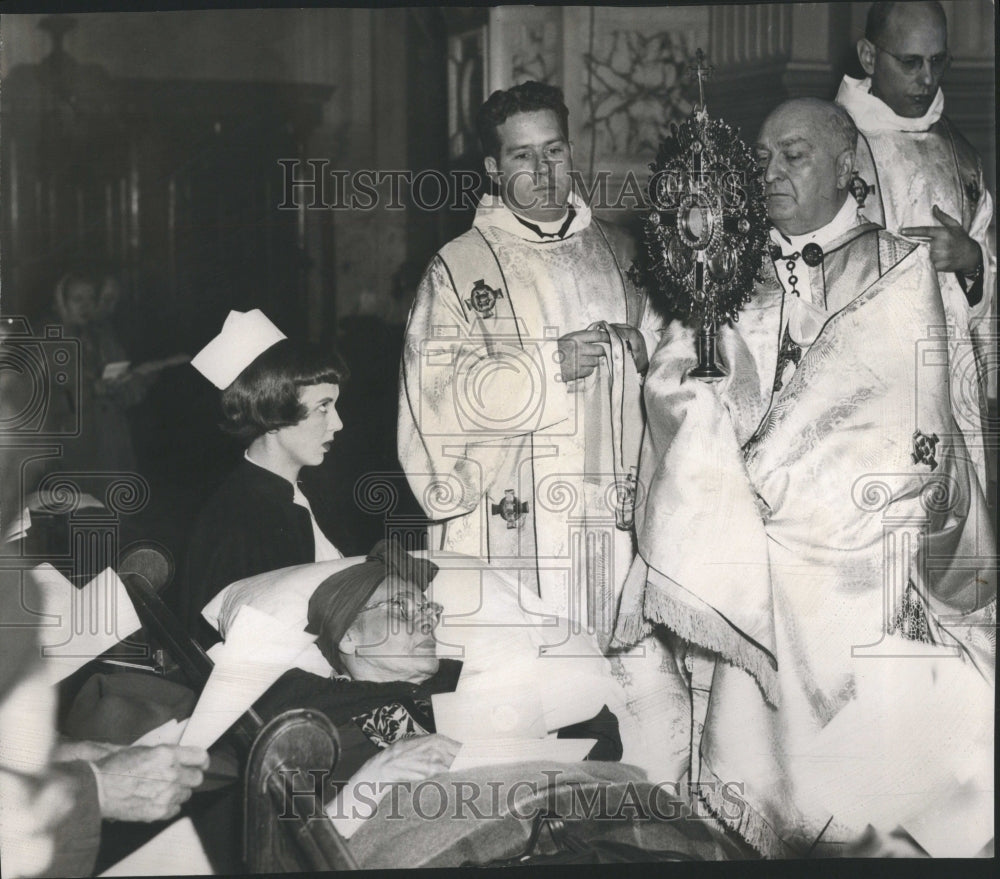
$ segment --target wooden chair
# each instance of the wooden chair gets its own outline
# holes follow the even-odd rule
[[[265,725],[252,707],[237,722],[230,733],[246,761],[244,794],[243,857],[248,870],[254,873],[351,870],[358,867],[345,842],[323,813],[322,784],[324,773],[334,770],[341,749],[336,729],[327,717],[311,709],[298,709],[283,713]],[[202,690],[215,664],[185,629],[158,595],[164,576],[169,576],[169,566],[155,548],[144,547],[124,556],[117,571],[148,634],[172,656],[195,691]]]
[[[335,727],[327,717],[311,709],[294,709],[281,714],[266,725],[253,744],[247,765],[244,807],[244,859],[250,873],[358,870],[357,864],[346,843],[324,814],[322,794],[325,771],[334,769],[341,746]]]
[[[177,618],[158,595],[164,576],[169,577],[170,566],[166,559],[154,547],[143,547],[122,557],[119,565],[118,574],[148,635],[173,658],[192,687],[199,693],[204,687],[215,665],[197,641],[188,634]],[[233,734],[243,754],[247,754],[264,724],[252,707],[234,725]]]

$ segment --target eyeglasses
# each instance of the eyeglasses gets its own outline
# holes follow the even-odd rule
[[[414,621],[421,618],[432,617],[435,622],[439,621],[444,610],[443,606],[435,602],[429,601],[418,602],[410,596],[404,595],[382,601],[363,607],[359,613],[385,606],[394,607],[402,621]]]
[[[924,61],[928,61],[933,76],[940,76],[948,69],[953,59],[952,55],[946,52],[928,58],[918,55],[912,55],[900,56],[876,45],[876,49],[890,56],[897,61],[906,73],[911,76],[917,75],[923,70]]]

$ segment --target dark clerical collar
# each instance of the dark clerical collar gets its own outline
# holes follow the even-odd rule
[[[773,241],[770,245],[770,253],[772,260],[777,261],[783,259],[789,262],[788,269],[790,273],[794,271],[795,262],[801,257],[808,266],[815,267],[822,263],[824,256],[822,248],[814,242],[805,243],[801,251],[785,254],[781,245]],[[790,244],[789,238],[781,234],[782,239]]]
[[[560,239],[564,238],[572,223],[575,218],[576,214],[574,207],[570,204],[567,209],[567,215],[564,222],[558,230],[554,232],[545,232],[535,223],[524,219],[516,213],[512,212],[516,219],[524,226],[535,233],[539,238],[546,239]]]

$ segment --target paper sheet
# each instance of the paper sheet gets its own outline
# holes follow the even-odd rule
[[[111,568],[105,569],[81,589],[77,588],[50,564],[43,564],[27,572],[39,589],[42,600],[41,612],[46,616],[38,618],[38,632],[46,678],[50,684],[58,683],[91,660],[141,628],[141,623],[123,584]]]
[[[952,656],[907,658],[905,652],[926,649],[926,645],[897,638],[892,642],[899,655],[867,659],[855,676],[856,695],[789,764],[799,782],[800,799],[811,812],[833,814],[838,823],[860,834],[868,823],[884,834],[900,825],[933,855],[974,856],[991,837],[993,818],[993,687],[971,666]]]
[[[449,770],[451,772],[461,771],[483,766],[517,763],[528,761],[542,761],[550,763],[580,762],[596,743],[597,739],[559,739],[552,736],[541,739],[514,739],[470,742],[463,744]]]
[[[133,742],[133,746],[153,747],[159,745],[175,745],[179,743],[187,724],[187,720],[170,719],[163,724],[151,730]]]
[[[434,697],[437,730],[459,741],[494,737],[517,738],[539,736],[594,717],[606,704],[613,710],[624,711],[624,697],[608,679],[606,660],[602,657],[535,655],[533,649],[529,656],[500,663],[492,669],[471,674],[464,669],[454,694],[446,694],[445,698]],[[444,711],[443,715],[438,714],[439,701]]]
[[[460,742],[480,740],[544,738],[547,733],[541,697],[530,681],[521,681],[503,684],[460,683],[456,692],[432,695],[436,731]]]
[[[934,808],[907,822],[904,829],[934,858],[963,858],[976,856],[994,836],[994,803],[995,799],[991,777],[978,782],[970,781],[945,791],[935,792],[933,799]]]
[[[204,688],[180,741],[180,745],[192,745],[210,748],[232,725],[284,672],[293,667],[298,656],[315,640],[315,636],[293,628],[283,627],[276,619],[250,606],[244,606],[239,610],[224,644],[210,652],[215,666]]]
[[[31,526],[31,519],[30,508],[26,506],[18,517],[8,523],[8,527],[4,531],[2,537],[0,537],[0,543],[14,542],[21,539],[26,536]]]
[[[176,821],[144,845],[99,875],[103,877],[120,876],[208,875],[213,875],[214,871],[190,818],[186,817]]]

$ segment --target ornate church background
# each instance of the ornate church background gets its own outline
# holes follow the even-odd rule
[[[563,87],[567,97],[576,166],[588,182],[605,173],[612,195],[630,171],[643,181],[664,126],[689,114],[698,91],[686,73],[698,47],[715,69],[705,88],[710,112],[738,125],[750,140],[769,109],[790,95],[832,97],[844,72],[860,75],[854,46],[863,31],[867,2],[634,7],[509,6],[468,8],[198,10],[44,16],[0,13],[0,308],[6,313],[41,315],[50,304],[54,280],[71,259],[97,256],[118,266],[125,281],[124,341],[136,360],[199,347],[213,335],[229,308],[269,309],[291,333],[340,344],[354,374],[340,404],[346,426],[324,468],[339,488],[325,515],[340,547],[350,553],[367,549],[386,515],[404,519],[415,511],[395,461],[395,389],[403,323],[421,273],[437,247],[469,226],[472,209],[421,210],[406,189],[362,208],[343,207],[357,191],[338,192],[338,207],[315,206],[304,197],[281,211],[287,181],[281,159],[296,163],[295,180],[310,179],[314,167],[348,180],[357,172],[482,171],[473,122],[476,109],[491,91],[533,78]],[[185,370],[162,376],[146,404],[131,413],[141,463],[172,511],[194,509],[235,458],[215,427],[214,396]],[[995,192],[995,7],[987,0],[946,0],[953,64],[944,81],[947,113],[983,156],[990,189]]]
[[[686,73],[697,48],[703,47],[716,71],[705,92],[710,112],[743,127],[745,137],[750,139],[769,110],[783,98],[809,95],[831,99],[844,72],[862,77],[854,45],[863,34],[868,3],[814,3],[642,7],[499,7],[449,38],[450,143],[453,156],[470,147],[474,137],[470,126],[474,107],[485,93],[533,78],[563,87],[574,131],[575,160],[582,169],[607,168],[617,173],[642,168],[652,159],[663,127],[689,113],[696,93]],[[995,188],[993,6],[972,0],[943,3],[949,19],[949,42],[955,61],[945,80],[948,114],[984,157],[991,188]],[[469,86],[484,81],[482,92]]]
[[[695,93],[686,72],[696,48],[703,48],[715,70],[706,90],[710,111],[741,127],[749,139],[769,109],[786,96],[832,96],[844,71],[859,74],[854,47],[863,30],[868,3],[765,4],[640,7],[539,7],[186,11],[80,14],[60,38],[61,53],[75,68],[64,76],[84,93],[82,108],[92,127],[110,129],[154,99],[171,106],[176,126],[207,124],[225,136],[225,116],[259,119],[289,129],[285,157],[325,159],[338,171],[481,168],[473,126],[475,109],[492,90],[534,78],[563,87],[571,113],[576,163],[585,176],[604,168],[619,179],[627,170],[644,173],[664,125],[688,113]],[[467,217],[382,207],[371,210],[304,210],[296,234],[306,257],[303,269],[303,327],[318,338],[339,316],[372,312],[397,321],[408,303],[396,301],[442,241],[463,228]],[[995,191],[994,8],[987,0],[945,0],[954,63],[945,79],[948,114],[983,156],[990,187]],[[7,115],[21,98],[16,85],[30,67],[53,57],[51,32],[38,27],[43,15],[4,14],[0,16],[0,72],[6,93],[0,100]],[[217,83],[253,83],[242,106],[221,91],[188,108],[192,92],[150,87],[150,83]],[[24,185],[19,199],[9,197],[16,173],[4,175],[4,234],[20,235],[29,224]],[[145,217],[141,191],[132,225],[183,226],[166,196],[155,206],[162,215]],[[115,255],[133,262],[150,238],[130,229]],[[4,292],[30,311],[42,293],[16,285]],[[146,86],[146,93],[110,98],[112,91],[122,92],[120,80]],[[1,148],[6,163],[17,150],[17,133],[8,131]],[[160,172],[179,186],[180,169],[163,167]],[[204,144],[196,141],[177,148],[199,156]],[[136,202],[131,183],[125,174],[126,205]],[[5,239],[8,258],[18,259],[19,247]],[[105,163],[128,168],[128,154]],[[145,136],[163,139],[163,132],[146,126]],[[84,174],[97,166],[76,156]],[[92,210],[107,214],[104,198]]]

